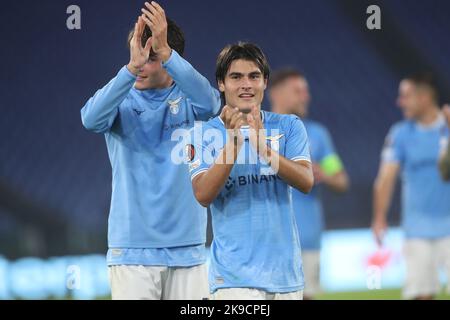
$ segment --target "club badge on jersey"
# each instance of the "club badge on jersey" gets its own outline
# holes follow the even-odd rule
[[[283,134],[277,134],[279,135],[265,137],[267,138],[265,139],[269,141],[269,145],[271,149],[277,152],[279,152],[279,140],[285,135]]]
[[[173,115],[177,115],[179,112],[179,106],[182,99],[182,97],[180,97],[174,100],[168,100],[168,103],[170,107],[170,111]]]
[[[278,152],[280,151],[280,145],[279,140],[285,135],[283,134],[280,134],[272,136],[267,136],[266,138],[267,144],[273,151]],[[271,166],[263,161],[261,161],[262,163],[260,170],[260,174],[263,175],[272,175],[276,174],[276,173]]]

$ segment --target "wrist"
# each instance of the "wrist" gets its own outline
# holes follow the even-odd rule
[[[159,59],[160,58],[162,62],[162,63],[166,63],[170,58],[172,53],[172,49],[168,46],[163,48],[158,52]]]
[[[127,67],[127,68],[133,75],[137,76],[137,73],[138,75],[140,68],[141,70],[141,66],[137,66],[137,65],[131,62],[129,62],[126,67]]]
[[[243,144],[243,139],[240,135],[239,133],[233,132],[236,130],[232,129],[227,129],[227,136],[226,145],[228,146],[232,146],[235,148],[240,148]]]
[[[228,147],[229,150],[233,150],[236,152],[236,156],[240,150],[243,144],[243,140],[236,136],[229,140]]]
[[[259,156],[263,158],[265,161],[269,163],[271,159],[272,154],[272,150],[266,145],[265,144],[261,147],[263,148],[259,148],[258,151]]]
[[[236,146],[232,141],[228,141],[222,150],[221,154],[218,159],[220,159],[219,160],[218,164],[235,166],[234,165],[235,163],[240,150],[240,147]]]
[[[385,215],[380,212],[376,212],[375,215],[375,217],[373,219],[373,223],[382,224],[386,224],[386,220]]]

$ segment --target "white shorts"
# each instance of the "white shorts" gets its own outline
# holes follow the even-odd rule
[[[211,295],[211,300],[303,300],[303,291],[299,291],[287,293],[269,293],[261,290],[248,288],[226,288],[222,289],[219,289]]]
[[[321,292],[320,283],[320,250],[302,250],[302,260],[304,277],[305,283],[304,294],[305,298],[311,299]]]
[[[434,296],[440,292],[441,288],[439,277],[439,272],[441,268],[446,272],[448,284],[450,280],[450,237],[432,240],[424,239],[410,239],[405,241],[404,249],[404,253],[406,265],[406,279],[403,291],[403,299],[412,299],[425,296]],[[450,286],[447,286],[447,289],[450,293]]]
[[[116,266],[110,266],[108,270],[112,296],[112,300],[201,300],[209,297],[209,291],[206,265],[202,264],[194,267],[169,267],[147,266],[122,265]]]

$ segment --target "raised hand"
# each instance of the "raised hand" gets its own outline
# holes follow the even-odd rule
[[[133,36],[130,43],[130,61],[127,67],[130,72],[136,75],[140,72],[139,71],[145,64],[148,61],[152,44],[152,38],[148,39],[144,48],[142,45],[142,36],[145,26],[145,21],[140,16],[135,25]]]
[[[243,143],[243,137],[240,131],[241,126],[244,124],[243,114],[239,110],[238,108],[234,108],[226,105],[221,112],[220,117],[224,123],[227,130],[228,137],[233,143],[235,147],[240,147]]]
[[[168,26],[166,17],[165,13],[163,9],[159,4],[154,1],[150,3],[146,2],[145,5],[146,8],[141,9],[143,14],[142,18],[150,29],[152,33],[152,39],[153,37],[152,46],[153,52],[164,62],[170,58],[171,53],[171,49],[168,44],[167,35]]]
[[[260,112],[258,108],[254,106],[249,114],[247,114],[247,121],[250,127],[249,139],[252,146],[257,152],[260,156],[267,157],[267,150],[266,137],[260,114]]]

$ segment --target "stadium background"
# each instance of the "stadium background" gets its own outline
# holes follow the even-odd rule
[[[113,77],[130,58],[125,39],[144,1],[70,1],[42,0],[38,1],[9,1],[1,4],[0,19],[2,48],[0,52],[2,64],[0,95],[0,266],[28,257],[41,258],[102,254],[106,252],[107,217],[111,190],[111,171],[103,136],[89,133],[82,127],[79,111],[89,97]],[[329,129],[351,179],[351,189],[346,195],[338,196],[323,192],[327,230],[367,229],[370,225],[372,184],[377,172],[380,151],[388,128],[402,117],[395,103],[399,79],[410,72],[424,70],[434,72],[441,90],[441,102],[450,102],[450,41],[450,2],[443,0],[417,1],[396,0],[382,1],[348,0],[290,1],[265,2],[254,0],[207,1],[192,0],[188,1],[160,1],[168,15],[183,28],[186,39],[185,57],[214,84],[215,58],[225,44],[245,40],[259,44],[268,56],[272,69],[289,66],[302,70],[309,80],[312,94],[311,117],[325,124]],[[382,30],[371,31],[366,28],[366,8],[373,3],[379,5],[382,13]],[[81,9],[81,30],[68,30],[66,26],[66,7],[76,3]],[[399,194],[398,189],[389,218],[391,225],[399,225]],[[0,297],[15,297],[4,285],[0,290]],[[0,272],[0,279],[8,279],[8,268]],[[266,100],[265,109],[270,108]]]

